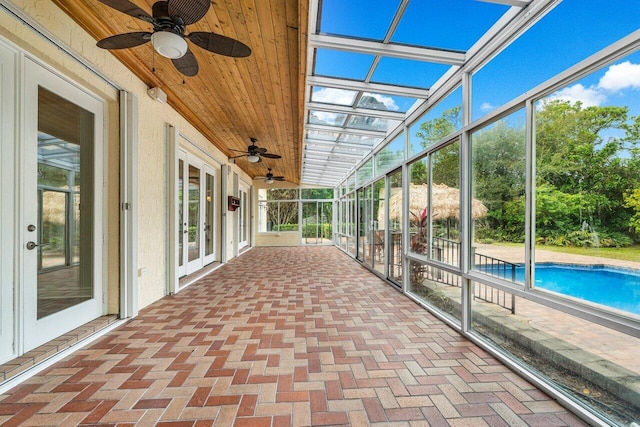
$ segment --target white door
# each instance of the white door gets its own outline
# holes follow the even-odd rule
[[[15,327],[14,296],[14,221],[15,169],[14,165],[16,140],[15,135],[15,107],[16,103],[15,94],[15,66],[17,54],[0,45],[0,242],[3,242],[0,246],[0,364],[15,357],[14,345],[15,341],[14,332]]]
[[[19,213],[17,222],[19,273],[22,299],[19,308],[22,312],[23,352],[32,349],[102,315],[103,311],[102,276],[102,235],[103,127],[103,103],[99,100],[31,60],[25,60],[24,138],[21,145],[22,172],[18,177]]]

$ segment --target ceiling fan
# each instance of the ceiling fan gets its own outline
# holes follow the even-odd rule
[[[251,49],[240,41],[221,35],[209,32],[194,32],[186,34],[186,26],[195,23],[204,17],[209,8],[211,0],[177,0],[157,1],[152,5],[152,16],[128,0],[98,0],[102,3],[112,8],[153,25],[153,32],[134,32],[116,35],[105,38],[97,42],[98,47],[106,49],[122,49],[134,47],[144,44],[150,41],[157,52],[161,55],[171,59],[176,69],[186,76],[195,76],[198,72],[199,68],[197,60],[187,45],[186,38],[198,46],[211,52],[231,57],[248,57],[251,53]]]
[[[264,179],[264,183],[270,184],[274,182],[275,181],[284,181],[284,176],[274,176],[271,168],[268,168],[268,173],[264,176],[257,176],[253,179]]]
[[[279,159],[282,157],[280,155],[267,153],[267,149],[256,146],[257,139],[251,138],[251,144],[246,151],[231,149],[229,150],[244,153],[236,156],[230,157],[230,159],[233,159],[246,156],[248,161],[252,163],[262,162],[262,157],[267,158],[275,159]]]

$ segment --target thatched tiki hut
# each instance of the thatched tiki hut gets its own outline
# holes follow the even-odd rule
[[[409,202],[410,220],[421,217],[423,211],[427,208],[426,213],[431,216],[433,221],[443,221],[446,223],[447,237],[449,237],[450,231],[450,219],[460,220],[460,190],[443,184],[434,184],[431,189],[431,202],[429,205],[429,187],[425,184],[419,185],[411,184],[409,191]],[[391,195],[389,202],[389,217],[392,219],[401,219],[402,215],[402,193],[396,193]],[[472,199],[472,217],[475,219],[480,218],[486,215],[488,211],[487,207],[480,201],[476,199]]]

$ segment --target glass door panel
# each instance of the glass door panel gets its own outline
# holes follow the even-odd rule
[[[314,201],[302,201],[302,243],[314,245],[318,243],[318,225],[317,216],[318,204]]]
[[[186,275],[185,260],[185,253],[184,249],[185,247],[186,223],[184,215],[184,165],[185,161],[183,159],[179,159],[178,166],[178,182],[177,186],[178,202],[178,245],[178,274],[180,277]]]
[[[398,170],[389,175],[389,200],[394,202],[398,205],[393,207],[389,204],[388,209],[387,229],[388,251],[388,278],[399,286],[401,286],[402,280],[402,209],[403,202],[402,193],[402,170]]]
[[[214,186],[214,176],[208,173],[205,173],[205,183],[206,187],[205,200],[205,213],[204,236],[205,240],[204,244],[205,248],[205,257],[214,256],[214,233],[215,225],[214,218],[215,208],[214,197],[215,193]]]
[[[325,244],[333,244],[333,201],[322,201],[318,203],[318,224],[319,222],[318,236],[320,243]]]
[[[198,259],[200,256],[200,229],[198,225],[200,221],[200,169],[192,165],[189,165],[188,196],[188,260],[191,261]]]
[[[372,231],[374,226],[372,216],[372,186],[368,186],[358,190],[359,204],[359,232],[358,259],[367,264],[371,264],[372,256]]]
[[[239,249],[242,249],[248,245],[248,215],[249,217],[248,208],[248,190],[241,188],[239,191],[240,202],[240,206],[238,210],[239,230]]]
[[[373,268],[384,275],[385,271],[385,230],[386,224],[385,199],[385,179],[383,178],[376,181],[372,187],[372,210],[371,233],[372,254],[371,259]]]
[[[203,177],[202,164],[197,158],[187,155],[185,165],[185,178],[183,190],[184,198],[183,216],[184,220],[183,241],[185,246],[186,268],[186,274],[190,274],[202,268],[204,264],[204,249],[206,245],[204,240],[205,232],[205,223],[206,207],[205,203],[206,189],[206,179]]]
[[[82,227],[82,223],[87,220],[72,203],[83,204],[83,198],[89,213],[91,200],[83,197],[85,184],[91,184],[92,179],[82,166],[84,151],[91,151],[91,145],[94,138],[93,127],[94,115],[90,112],[39,86],[38,93],[38,166],[37,177],[39,242],[38,246],[37,301],[37,320],[93,298],[92,276],[88,270],[91,264],[91,243],[92,235],[90,227]],[[86,238],[86,259],[81,259],[78,248],[72,250],[71,245],[78,245]],[[72,263],[72,253],[77,255]],[[86,192],[91,195],[90,187]]]
[[[357,190],[357,205],[358,203],[357,212],[357,225],[358,223],[357,231],[357,259],[364,260],[365,248],[367,244],[366,238],[367,218],[366,211],[365,188],[361,188]]]

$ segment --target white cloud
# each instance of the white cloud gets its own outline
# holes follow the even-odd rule
[[[598,106],[602,104],[606,99],[606,95],[596,87],[585,87],[579,83],[572,86],[567,87],[549,96],[548,100],[560,100],[572,102],[572,104],[578,101],[582,102],[583,107]]]
[[[342,105],[352,105],[355,94],[353,91],[331,88],[322,88],[314,91],[312,97],[313,101]]]
[[[388,110],[393,111],[397,111],[399,110],[399,106],[397,105],[395,101],[392,97],[386,96],[379,94],[375,94],[367,93],[366,95],[374,98],[379,102],[383,103]]]
[[[341,125],[344,120],[344,115],[336,113],[320,111],[314,111],[313,114],[318,122],[334,126]]]
[[[349,90],[330,88],[322,88],[320,89],[314,90],[312,97],[313,101],[341,105],[345,105],[352,106],[356,92]],[[392,97],[379,94],[366,93],[365,95],[374,98],[379,102],[383,103],[388,110],[393,111],[398,111],[399,107]]]
[[[610,66],[598,83],[598,88],[613,92],[622,90],[627,88],[640,89],[640,64],[634,64],[629,61],[626,61],[621,63]]]
[[[481,111],[486,112],[493,110],[496,107],[491,104],[487,102],[483,102],[480,107]]]

